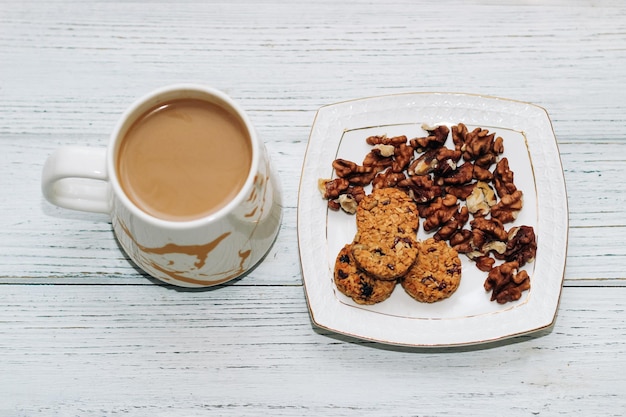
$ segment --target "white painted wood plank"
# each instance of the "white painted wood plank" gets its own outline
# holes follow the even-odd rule
[[[151,415],[167,409],[167,414],[179,416],[211,412],[221,415],[318,415],[323,414],[340,415],[540,415],[569,414],[615,416],[622,414],[626,401],[622,388],[626,380],[625,345],[619,341],[626,337],[624,288],[594,288],[592,298],[587,288],[565,288],[556,324],[551,331],[486,346],[434,350],[393,347],[357,341],[312,329],[300,287],[231,287],[209,292],[171,291],[145,286],[43,286],[5,285],[0,287],[6,300],[0,321],[0,336],[3,400],[0,409],[12,415],[75,415],[90,416],[128,412],[134,415]]]
[[[561,144],[559,148],[564,168],[569,200],[571,227],[592,227],[625,226],[626,218],[622,215],[626,206],[626,195],[623,191],[625,186],[624,181],[626,177],[626,139],[621,141],[600,143],[589,141],[582,143],[577,142]]]
[[[0,247],[0,416],[67,415],[96,416],[115,414],[189,416],[194,415],[452,415],[623,415],[626,408],[624,346],[624,286],[626,279],[624,172],[626,153],[626,5],[619,1],[389,1],[155,2],[49,1],[16,2],[0,0]],[[564,294],[553,330],[484,347],[422,351],[364,343],[312,328],[306,307],[297,255],[295,220],[300,168],[315,111],[322,105],[360,97],[410,91],[456,91],[492,95],[536,103],[548,109],[559,144],[568,190],[571,225]],[[39,195],[39,174],[46,155],[63,144],[106,145],[109,132],[124,108],[135,98],[158,86],[178,81],[198,81],[219,87],[239,101],[249,112],[278,167],[285,192],[285,218],[278,240],[263,265],[235,284],[207,291],[183,291],[157,285],[136,271],[116,245],[106,218],[52,208]]]
[[[192,13],[188,8],[157,7],[148,10],[135,3],[71,3],[71,13],[51,5],[32,8],[16,5],[17,10],[2,23],[6,56],[17,64],[6,68],[7,75],[31,79],[31,88],[40,88],[45,110],[47,98],[58,108],[48,117],[88,114],[90,110],[105,110],[109,115],[117,114],[119,102],[164,82],[183,79],[202,79],[227,89],[239,97],[264,95],[266,104],[275,109],[288,108],[295,99],[310,109],[327,101],[408,89],[456,90],[508,96],[537,102],[552,110],[556,121],[565,121],[573,127],[611,121],[611,100],[617,101],[622,90],[624,51],[619,47],[625,23],[622,8],[556,7],[510,7],[506,5],[470,5],[463,8],[463,13],[454,13],[454,3],[425,3],[387,2],[366,7],[357,2],[346,14],[339,3],[301,4],[296,8],[287,3],[251,7],[247,4],[232,4],[229,13],[216,13],[216,4],[194,4]],[[15,103],[25,111],[32,105],[22,99]],[[45,66],[49,78],[41,77],[40,66]],[[8,84],[6,91],[21,96]],[[96,68],[99,74],[96,82],[91,75]],[[277,67],[282,69],[280,78],[275,76]],[[14,128],[25,127],[23,119]],[[442,13],[447,24],[440,23]]]
[[[624,200],[619,179],[623,177],[624,71],[620,70],[626,54],[619,41],[623,37],[624,11],[613,4],[608,8],[520,7],[475,4],[467,7],[465,15],[449,14],[450,24],[441,26],[435,19],[419,19],[419,30],[411,13],[398,13],[398,9],[416,10],[402,1],[351,15],[351,19],[338,18],[334,3],[323,9],[304,4],[296,19],[288,19],[279,26],[274,8],[258,7],[254,18],[243,4],[232,5],[237,13],[220,15],[215,25],[180,26],[180,18],[192,22],[187,9],[167,10],[157,7],[147,23],[138,18],[147,12],[132,4],[71,3],[72,14],[50,5],[27,10],[18,4],[7,4],[2,29],[3,76],[9,81],[2,86],[5,99],[0,105],[7,122],[0,126],[3,133],[1,175],[6,190],[19,197],[4,206],[5,279],[82,277],[90,282],[106,277],[108,283],[137,278],[134,270],[109,239],[108,225],[92,223],[92,218],[49,208],[38,195],[38,175],[46,155],[61,144],[83,143],[104,146],[110,129],[125,105],[154,86],[182,79],[197,79],[200,71],[247,106],[280,169],[287,207],[295,207],[298,174],[314,112],[320,105],[360,96],[422,89],[472,91],[533,101],[546,107],[553,117],[563,159],[570,200],[571,227],[623,226]],[[613,229],[606,240],[602,231],[590,233],[600,241],[592,243],[598,261],[588,262],[587,255],[568,259],[568,279],[622,278],[623,255],[612,253],[625,242],[621,229]],[[294,213],[285,216],[286,230],[278,241],[280,258],[294,263]],[[460,24],[483,13],[494,23],[471,28]],[[152,40],[159,20],[173,32]],[[178,74],[144,76],[152,65]],[[213,12],[215,5],[195,5],[198,18]],[[430,3],[420,7],[422,14],[435,15],[440,5]],[[226,73],[212,64],[217,57],[234,66]],[[588,234],[574,231],[571,236],[585,235],[583,247],[572,237],[572,248],[586,248]],[[187,55],[184,69],[180,66],[181,51],[196,51]],[[59,238],[46,244],[57,249],[47,251],[44,235]],[[278,66],[285,69],[279,78],[270,76]],[[387,24],[381,16],[395,16],[394,25]],[[602,26],[587,23],[590,18],[602,19]],[[142,77],[123,76],[123,68]],[[51,257],[59,260],[56,267],[46,260]],[[295,13],[281,5],[277,7],[284,13]],[[50,220],[60,216],[65,226]],[[63,247],[75,255],[63,255]],[[420,68],[417,74],[406,68]],[[298,274],[291,272],[288,283]]]

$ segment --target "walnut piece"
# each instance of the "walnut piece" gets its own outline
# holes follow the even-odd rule
[[[432,149],[425,152],[419,157],[414,160],[408,167],[407,172],[410,175],[426,175],[430,173],[437,177],[453,175],[457,168],[457,164],[461,157],[461,153],[458,151],[450,149],[446,147],[441,147],[436,149]]]
[[[353,214],[356,210],[356,206],[365,195],[365,192],[362,186],[351,186],[346,178],[336,178],[332,180],[326,179],[318,179],[318,187],[323,196],[323,198],[328,200],[328,207],[333,210],[337,210],[342,209],[347,212]]]
[[[391,168],[393,171],[398,173],[403,171],[407,168],[411,161],[413,157],[414,153],[414,149],[410,146],[403,143],[397,146],[395,150],[395,154],[393,162]]]
[[[356,213],[356,208],[357,210],[358,203],[355,198],[351,195],[347,194],[343,194],[338,197],[337,201],[342,209],[346,212],[352,214]]]
[[[497,204],[494,205],[491,209],[491,217],[505,223],[514,222],[523,206],[523,194],[521,190],[517,190],[511,194],[504,195]]]
[[[395,146],[390,144],[379,144],[373,146],[372,151],[382,157],[390,157],[394,155],[395,151]]]
[[[500,304],[503,304],[520,299],[523,291],[530,289],[530,279],[527,272],[523,270],[518,272],[519,264],[514,261],[504,263],[491,269],[485,282],[484,287],[486,291],[492,291],[491,297],[491,301],[496,301]]]
[[[421,204],[428,203],[442,195],[443,189],[435,184],[435,183],[430,176],[422,176],[414,175],[416,176],[411,176],[397,183],[398,187],[406,189],[409,195],[416,203]]]
[[[457,198],[451,195],[447,195],[444,197],[437,197],[431,204],[427,205],[418,206],[418,210],[421,217],[426,218],[423,224],[424,230],[428,232],[442,226],[452,220],[454,216],[458,213],[459,207]]]
[[[339,177],[348,179],[351,185],[360,185],[364,186],[370,183],[376,174],[376,170],[372,167],[360,166],[354,162],[343,159],[337,159],[331,164]]]
[[[485,168],[481,167],[477,165],[474,165],[473,170],[473,178],[480,181],[489,182],[493,179],[493,175],[492,172]]]
[[[468,132],[464,124],[462,127],[456,129],[456,134],[453,129],[453,138],[456,148],[463,152],[463,157],[465,161],[472,161],[479,167],[487,168],[496,162],[498,155],[504,152],[502,137],[495,138],[494,132],[490,134],[488,130],[477,127],[473,131]]]
[[[492,206],[496,205],[497,201],[494,190],[490,187],[488,183],[479,180],[474,186],[471,194],[466,199],[467,208],[472,215],[484,217],[488,215],[491,211]]]
[[[369,167],[373,169],[378,172],[383,170],[389,167],[393,164],[393,160],[392,156],[386,156],[387,151],[383,152],[378,148],[374,147],[365,157],[362,163],[364,167]],[[388,145],[376,145],[378,146],[391,147],[395,151],[395,147]]]
[[[504,251],[501,257],[507,261],[515,261],[521,266],[533,261],[536,255],[537,245],[534,230],[531,226],[520,226],[510,229],[505,251]]]
[[[438,151],[434,150],[429,150],[413,161],[409,166],[406,173],[410,176],[417,175],[426,175],[435,170],[439,162],[436,157]]]
[[[472,243],[475,249],[484,254],[487,252],[483,249],[484,245],[495,240],[505,242],[508,240],[508,234],[503,225],[498,219],[487,219],[482,217],[478,217],[473,220],[470,223],[472,231]]]
[[[395,172],[392,168],[388,168],[386,171],[378,173],[372,181],[372,185],[373,189],[386,188],[396,187],[399,182],[406,179],[405,173],[401,172]]]
[[[380,136],[371,136],[366,139],[366,143],[370,145],[387,145],[398,146],[402,144],[406,144],[407,140],[407,137],[403,135],[389,138],[385,135]]]
[[[449,245],[459,253],[463,253],[467,254],[473,251],[473,248],[471,244],[471,231],[467,229],[461,229],[456,232],[449,238]]]
[[[517,189],[514,183],[514,173],[510,170],[507,157],[500,160],[496,165],[493,176],[494,186],[499,197],[502,198],[506,195],[514,193]]]
[[[410,140],[410,145],[414,148],[419,152],[424,152],[424,150],[437,148],[443,146],[448,137],[450,130],[447,126],[443,125],[431,127],[422,124],[422,128],[428,132],[428,137],[415,138]]]
[[[461,200],[466,200],[470,196],[473,191],[476,184],[474,183],[467,183],[469,184],[453,185],[444,187],[445,193],[454,195]]]
[[[448,240],[454,235],[462,229],[469,219],[469,212],[466,206],[458,206],[457,204],[458,209],[450,219],[441,225],[440,229],[433,235],[434,239],[439,240]]]
[[[318,187],[323,196],[324,199],[328,199],[330,200],[338,198],[340,194],[344,192],[348,189],[350,185],[348,180],[343,178],[337,178],[332,180],[326,179],[322,179],[318,180]]]
[[[457,151],[462,151],[465,144],[465,139],[468,133],[468,128],[462,122],[457,125],[453,125],[451,129],[453,142]]]
[[[476,267],[480,270],[484,272],[490,272],[493,267],[495,263],[495,259],[487,255],[479,255],[475,257],[474,256],[473,260],[475,263]]]
[[[437,185],[459,185],[466,184],[472,181],[473,175],[473,165],[469,162],[465,162],[465,163],[453,170],[452,170],[444,175],[439,176],[437,180]]]
[[[433,170],[433,175],[437,177],[447,177],[455,175],[457,171],[458,163],[461,158],[461,152],[454,150],[452,150],[446,147],[442,147],[436,150],[435,158],[437,162]]]

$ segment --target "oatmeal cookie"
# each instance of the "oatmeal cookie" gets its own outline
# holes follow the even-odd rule
[[[444,241],[440,241],[430,238],[420,243],[416,261],[401,281],[401,285],[410,296],[421,302],[431,303],[447,298],[455,292],[459,285],[461,277],[461,262],[457,252]]]
[[[383,232],[389,232],[395,235],[403,235],[415,237],[419,226],[419,215],[416,203],[410,198],[406,192],[396,188],[373,189],[372,193],[362,198],[357,208],[356,215],[357,230],[362,231],[377,230]]]
[[[418,253],[418,243],[412,236],[400,234],[393,234],[392,231],[378,230],[358,231],[352,245],[352,254],[359,267],[375,277],[382,280],[394,280],[404,275],[415,261]]]
[[[388,298],[393,291],[396,285],[396,280],[384,281],[376,279],[360,269],[357,265],[352,255],[351,245],[347,244],[342,248],[337,257],[334,270],[334,281],[338,290],[345,295],[353,299],[356,303],[369,305],[380,302]]]

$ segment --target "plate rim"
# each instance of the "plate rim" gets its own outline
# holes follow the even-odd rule
[[[297,233],[301,270],[308,310],[313,323],[320,328],[359,339],[393,345],[419,347],[441,347],[474,345],[492,342],[536,332],[551,327],[555,323],[565,277],[565,266],[569,228],[569,212],[565,179],[557,141],[552,122],[547,111],[544,107],[529,102],[481,94],[450,92],[402,92],[398,93],[357,98],[324,105],[317,110],[312,124],[303,161],[298,192],[297,217]],[[475,111],[502,115],[502,109],[496,109],[504,103],[535,109],[544,117],[541,123],[545,123],[550,135],[549,145],[553,145],[559,174],[556,179],[562,192],[561,209],[565,214],[562,240],[565,245],[556,257],[562,261],[557,267],[559,271],[558,277],[551,277],[554,285],[558,284],[558,288],[550,301],[548,313],[540,311],[537,317],[532,317],[532,325],[509,332],[505,331],[496,332],[489,336],[448,340],[434,339],[406,338],[390,332],[384,338],[363,330],[362,327],[350,328],[340,325],[333,324],[333,320],[328,318],[328,314],[334,314],[354,307],[343,304],[331,293],[329,298],[335,302],[325,303],[312,293],[311,275],[306,258],[304,237],[302,205],[303,197],[307,192],[311,194],[320,192],[316,190],[305,190],[306,168],[309,161],[311,149],[316,145],[313,140],[320,121],[330,112],[343,107],[379,101],[401,104],[412,98],[428,99],[432,97],[445,100],[456,99],[469,100],[486,106],[482,108],[471,108]],[[440,324],[445,319],[431,319],[391,316],[359,309],[364,314],[376,314],[379,322],[399,321],[422,322],[415,327],[429,328],[433,325],[423,325],[426,321]],[[466,321],[481,320],[471,317],[464,317],[457,320]],[[541,206],[539,199],[539,190],[536,190],[538,211]],[[524,130],[504,125],[500,128]],[[534,156],[529,142],[529,156]],[[508,314],[516,317],[515,309],[511,309],[514,313]],[[427,122],[427,120],[415,120],[415,122]],[[470,124],[480,124],[480,122],[466,122]],[[362,108],[360,113],[368,113]]]

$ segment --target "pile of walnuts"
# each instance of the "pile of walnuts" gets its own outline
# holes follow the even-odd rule
[[[535,258],[537,246],[534,230],[529,226],[517,226],[506,230],[505,225],[515,220],[523,206],[523,193],[514,185],[514,173],[510,170],[507,158],[501,156],[504,151],[503,139],[485,129],[476,128],[470,132],[463,123],[448,128],[445,124],[434,127],[423,126],[429,136],[409,139],[405,136],[371,136],[365,140],[372,147],[360,165],[352,161],[337,158],[332,164],[337,178],[320,180],[320,189],[330,209],[354,213],[359,202],[366,194],[365,187],[371,185],[373,189],[391,187],[404,189],[417,204],[424,230],[433,233],[436,240],[445,240],[458,252],[467,255],[481,271],[489,273],[484,285],[485,289],[492,292],[491,300],[503,303],[520,299],[522,292],[530,288],[528,273],[519,269]],[[451,133],[454,150],[444,146]],[[497,267],[496,260],[503,261]]]

